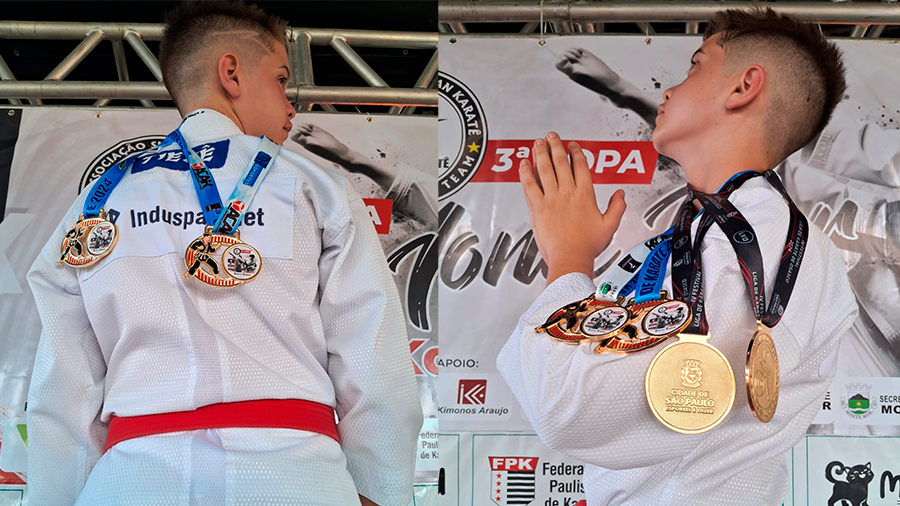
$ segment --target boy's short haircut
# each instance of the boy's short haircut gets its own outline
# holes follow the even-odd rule
[[[829,122],[837,105],[842,99],[846,90],[845,68],[840,49],[823,35],[817,25],[803,22],[794,17],[777,13],[770,8],[757,8],[743,10],[731,9],[718,12],[709,22],[704,34],[704,41],[718,32],[720,36],[717,42],[725,52],[723,68],[726,72],[740,71],[753,64],[760,64],[767,73],[766,83],[772,98],[766,118],[767,140],[780,155],[779,162],[817,137]]]
[[[209,74],[207,52],[216,49],[234,52],[242,63],[253,70],[262,57],[275,52],[276,44],[281,44],[286,47],[286,34],[287,22],[280,18],[268,15],[255,5],[246,5],[242,1],[187,1],[165,15],[165,28],[160,46],[159,61],[164,83],[176,104],[190,97],[190,90],[203,82],[199,77]]]

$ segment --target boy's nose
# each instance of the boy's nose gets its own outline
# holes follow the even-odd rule
[[[669,88],[665,90],[663,95],[664,101],[668,101],[671,97],[671,96],[673,89],[674,88]]]

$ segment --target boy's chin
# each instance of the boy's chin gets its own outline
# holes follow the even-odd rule
[[[652,136],[652,143],[655,150],[660,154],[666,156],[670,156],[666,152],[666,144],[663,138],[657,134],[657,130],[654,130]]]

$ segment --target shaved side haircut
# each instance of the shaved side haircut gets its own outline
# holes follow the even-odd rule
[[[277,17],[268,15],[255,5],[247,5],[240,1],[220,1],[205,0],[186,2],[165,15],[165,28],[160,46],[159,59],[164,84],[177,105],[205,94],[206,80],[212,76],[219,56],[226,52],[234,52],[241,64],[247,66],[251,73],[256,69],[259,61],[266,55],[275,53],[277,43],[286,47],[286,34],[287,22]]]
[[[731,9],[719,12],[708,24],[704,36],[704,41],[715,34],[721,34],[717,42],[724,50],[723,71],[727,73],[741,72],[752,65],[760,65],[766,73],[766,83],[771,99],[766,117],[767,139],[781,160],[818,137],[830,120],[837,105],[842,99],[847,88],[845,76],[846,72],[840,49],[826,38],[815,24],[805,23],[794,17],[780,14],[769,8],[756,8],[744,10]]]

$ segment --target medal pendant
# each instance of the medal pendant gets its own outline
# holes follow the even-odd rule
[[[112,251],[117,242],[118,237],[116,225],[106,219],[106,212],[101,208],[98,217],[84,219],[82,214],[73,228],[68,231],[61,245],[61,254],[57,265],[65,264],[78,268],[84,268],[95,264],[102,258]]]
[[[534,329],[536,333],[547,333],[550,338],[556,341],[571,344],[578,344],[601,340],[625,325],[628,321],[629,315],[628,311],[616,302],[596,299],[594,293],[584,299],[567,305],[554,312],[543,325]]]
[[[240,232],[236,231],[234,237],[225,234],[213,233],[212,226],[207,225],[203,234],[192,242],[186,250],[184,259],[187,270],[184,275],[185,279],[192,277],[203,284],[218,288],[231,288],[249,282],[257,276],[261,267],[261,257],[256,249],[240,240]]]
[[[735,382],[732,367],[720,351],[707,343],[710,337],[690,334],[679,334],[679,341],[666,346],[656,355],[648,368],[645,379],[645,394],[652,413],[663,425],[676,432],[688,434],[702,433],[710,430],[723,421],[732,408],[735,396]]]
[[[769,328],[757,322],[758,327],[750,341],[747,353],[745,369],[745,381],[748,401],[753,414],[760,422],[767,423],[773,418],[777,405],[779,393],[780,382],[778,360],[774,342],[771,337]]]
[[[607,351],[618,353],[632,353],[644,350],[657,345],[680,332],[688,325],[692,314],[689,307],[686,303],[676,300],[668,300],[666,292],[662,292],[660,299],[646,302],[635,305],[631,299],[625,307],[631,315],[629,320],[615,330],[613,334],[604,339],[594,351],[595,355]]]

